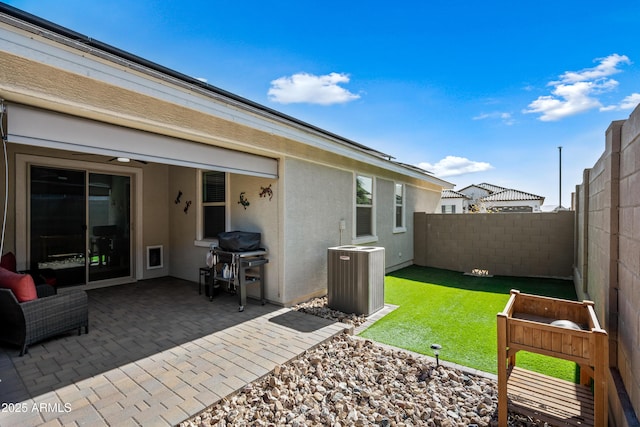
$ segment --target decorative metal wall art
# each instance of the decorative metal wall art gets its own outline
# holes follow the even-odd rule
[[[237,204],[241,204],[245,210],[246,210],[250,203],[246,198],[245,196],[246,192],[241,192],[239,197],[240,199]]]
[[[268,187],[261,187],[261,191],[259,194],[260,198],[269,196],[269,200],[270,202],[273,196],[273,192],[271,188],[271,184],[270,183]]]

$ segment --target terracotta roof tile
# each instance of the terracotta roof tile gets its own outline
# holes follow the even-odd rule
[[[442,191],[442,196],[440,196],[444,199],[459,198],[470,199],[470,197],[462,193],[456,191],[454,190],[446,189]]]
[[[518,190],[508,189],[503,190],[484,197],[479,200],[484,202],[507,201],[539,200],[542,202],[544,201],[544,197],[524,192]]]

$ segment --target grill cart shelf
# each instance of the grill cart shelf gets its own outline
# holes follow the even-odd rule
[[[247,295],[246,287],[251,284],[259,282],[260,296],[260,300],[263,305],[265,304],[265,280],[264,267],[268,262],[265,250],[238,252],[225,251],[218,248],[214,248],[213,253],[215,262],[212,268],[208,279],[209,293],[210,300],[213,300],[214,289],[222,288],[223,290],[237,294],[239,298],[239,311],[244,311]],[[225,263],[229,267],[230,277],[223,277],[223,267]]]
[[[508,409],[555,425],[580,426],[607,426],[607,399],[608,338],[606,331],[601,329],[593,308],[593,301],[576,302],[525,294],[513,289],[503,312],[497,314],[498,350],[498,402],[499,426],[507,427]],[[580,384],[575,384],[516,367],[516,353],[522,350],[572,361],[580,365]]]

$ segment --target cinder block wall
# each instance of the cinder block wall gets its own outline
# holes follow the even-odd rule
[[[609,392],[610,414],[616,426],[639,426],[638,415],[640,411],[640,108],[636,108],[627,121],[613,121],[605,133],[605,149],[601,157],[592,168],[585,170],[582,184],[577,186],[575,198],[577,215],[575,282],[579,297],[593,300],[600,321],[609,334],[610,364]]]
[[[640,414],[640,110],[636,108],[636,112],[627,120],[622,129],[620,158],[619,199],[619,250],[617,263],[618,269],[618,290],[617,300],[619,304],[618,323],[618,365],[627,389],[631,391],[632,403],[636,414]]]
[[[571,278],[573,271],[574,245],[574,211],[563,211],[555,213],[527,213],[455,214],[438,214],[416,213],[414,217],[415,264],[464,272],[470,272],[476,268],[486,270],[495,275],[557,277]]]

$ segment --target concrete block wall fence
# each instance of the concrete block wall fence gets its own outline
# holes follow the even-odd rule
[[[562,211],[554,213],[502,213],[480,214],[437,214],[415,213],[414,218],[414,261],[416,265],[428,266],[464,272],[470,272],[474,269],[488,270],[489,274],[497,275],[570,278],[572,274],[574,251],[574,211]]]
[[[610,426],[639,427],[640,401],[640,106],[625,120],[613,121],[605,133],[604,153],[592,167],[584,170],[582,183],[576,186],[571,210],[553,213],[501,214],[414,214],[414,264],[465,272],[480,268],[494,275],[531,276],[572,278],[579,300],[591,300],[600,323],[609,335],[609,358],[608,389]]]

